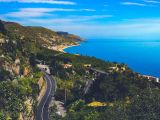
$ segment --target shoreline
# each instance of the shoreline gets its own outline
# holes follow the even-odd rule
[[[76,44],[78,45],[73,45],[65,46],[62,48],[58,50],[61,52],[68,53],[64,51],[66,50],[64,49],[72,48],[70,47],[80,46],[80,43]]]
[[[61,45],[56,48],[57,51],[65,53],[68,53],[64,51],[66,50],[65,49],[77,46],[80,46],[80,43],[75,44],[77,45]],[[146,75],[139,73],[140,75],[144,77],[149,79],[153,79],[159,82],[160,82],[160,77],[156,77],[151,75]],[[96,58],[97,58],[97,57],[96,56]],[[103,60],[103,59],[102,58],[102,60]],[[127,65],[128,65],[128,64],[127,63]]]
[[[81,44],[79,43],[75,44],[77,45],[62,45],[56,46],[48,47],[48,49],[53,50],[64,53],[68,53],[64,51],[66,50],[65,49],[76,46],[79,46]]]

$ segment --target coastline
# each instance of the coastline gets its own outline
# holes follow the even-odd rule
[[[144,75],[139,73],[139,77],[140,76],[147,78],[149,80],[155,81],[155,82],[159,83],[160,82],[160,78],[158,77],[153,76],[149,75]],[[58,51],[65,53],[68,53],[64,51],[66,50],[65,49],[76,46],[79,46],[81,44],[79,43],[75,44],[77,45],[72,45],[64,46],[59,48]]]
[[[75,45],[64,46],[64,47],[59,49],[60,53],[61,52],[67,53],[65,51],[65,49],[77,46],[80,46],[80,43],[79,43]]]
[[[66,50],[64,49],[72,48],[70,47],[80,46],[81,44],[81,42],[77,42],[76,44],[66,45],[61,45],[54,47],[52,47],[52,50],[54,50],[64,53],[68,53],[64,51]],[[160,77],[155,76],[157,77],[153,76],[155,75],[147,75],[137,72],[136,73],[140,74],[138,75],[146,78],[149,80],[153,80],[159,83],[160,81]],[[95,57],[97,58],[96,55]],[[102,60],[104,60],[103,58]],[[101,58],[100,57],[100,59],[101,59]],[[127,65],[128,65],[128,64],[127,63]]]
[[[66,49],[72,47],[81,45],[79,44],[81,43],[77,43],[73,45],[62,45],[56,46],[48,47],[48,49],[53,50],[60,52],[66,53],[65,50]]]

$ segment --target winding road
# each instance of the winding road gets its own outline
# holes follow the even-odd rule
[[[90,88],[96,79],[95,77],[94,79],[90,80],[87,81],[85,86],[84,89],[84,94],[87,94],[90,89]],[[104,71],[96,69],[97,68],[92,68],[91,66],[90,70],[95,71],[93,72],[98,73],[104,75],[108,75],[108,73]]]
[[[40,70],[45,74],[44,77],[44,78],[46,82],[46,89],[45,93],[40,102],[38,105],[36,113],[36,120],[48,120],[49,118],[48,110],[50,102],[51,102],[52,98],[53,97],[56,90],[56,81],[52,78],[54,77],[52,77],[43,69]],[[103,74],[107,74],[106,72],[92,68],[90,69],[92,70],[99,73]],[[86,89],[88,90],[85,90],[85,94],[87,92],[93,81],[89,81],[88,85],[87,83],[87,87]]]
[[[108,75],[108,73],[104,71],[96,69],[97,68],[92,68],[91,66],[90,70],[94,71],[101,74]]]
[[[46,82],[47,85],[45,94],[41,100],[37,108],[36,120],[48,120],[49,118],[48,113],[49,103],[50,103],[56,89],[56,83],[54,79],[43,70],[42,70],[45,74],[44,80],[45,78]]]

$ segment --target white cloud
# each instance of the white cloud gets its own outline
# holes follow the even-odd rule
[[[80,9],[80,11],[88,11],[93,12],[97,10],[93,9]]]
[[[85,21],[90,20],[101,19],[113,17],[112,15],[92,15],[90,16],[69,16],[69,18],[77,21]]]
[[[43,8],[21,8],[23,9],[19,9],[21,10],[17,12],[12,12],[5,15],[5,16],[10,17],[36,17],[43,16],[43,15],[48,13],[46,12],[51,12],[51,9]]]
[[[160,2],[159,1],[151,0],[144,0],[144,2],[148,3],[159,4]]]
[[[148,6],[146,4],[134,2],[121,2],[122,5],[126,5],[139,6]]]
[[[53,4],[59,4],[70,5],[74,5],[77,3],[69,1],[53,0],[0,0],[0,2],[13,2],[26,3],[40,3]]]
[[[160,18],[158,19],[148,18],[147,20],[146,18],[142,19],[134,19],[124,20],[120,22],[117,21],[117,22],[105,24],[101,23],[94,23],[90,22],[95,20],[93,19],[101,19],[106,16],[103,16],[101,17],[97,15],[98,16],[90,16],[90,20],[88,17],[89,16],[80,16],[76,18],[76,15],[75,17],[71,16],[67,18],[63,18],[47,19],[26,19],[18,22],[24,23],[22,24],[26,25],[30,25],[43,26],[54,30],[61,31],[65,31],[69,32],[88,38],[92,37],[107,38],[120,38],[141,39],[155,39],[160,38]]]
[[[51,15],[51,12],[59,12],[57,11],[62,12],[67,12],[78,11],[76,12],[81,11],[96,11],[93,9],[70,9],[56,8],[21,8],[20,10],[16,12],[12,12],[5,15],[5,16],[10,17],[15,17],[19,18],[28,17],[39,17],[44,16]]]
[[[68,25],[80,23],[85,22],[91,22],[92,20],[99,19],[108,18],[113,16],[111,15],[95,15],[91,16],[68,16],[61,18],[62,17],[57,17],[57,16],[53,18],[48,19],[32,18],[25,19],[25,21],[27,21],[29,23],[35,24],[39,25],[37,24],[43,25],[47,25],[56,24],[61,25],[68,24]]]

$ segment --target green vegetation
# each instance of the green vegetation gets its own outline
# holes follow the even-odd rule
[[[151,119],[159,118],[158,109],[159,103],[159,97],[153,98],[160,93],[159,88],[159,84],[153,81],[150,82],[145,78],[134,72],[125,65],[121,64],[106,62],[93,58],[83,56],[79,56],[67,54],[61,54],[61,55],[52,57],[51,61],[48,61],[52,70],[52,75],[56,76],[58,89],[55,96],[57,100],[65,102],[65,106],[68,110],[66,118],[60,118],[63,120],[102,120],[109,119],[117,120],[119,117],[123,120],[128,120],[147,119],[150,117],[146,114],[151,111],[150,118]],[[86,64],[92,64],[93,67],[102,70],[110,74],[106,75],[101,75],[95,78],[95,77],[94,72],[90,70],[90,68],[83,66]],[[101,107],[88,107],[87,105],[94,101],[104,102],[108,103],[107,106]],[[88,93],[84,95],[84,88],[88,80],[92,80],[94,77],[95,79]],[[110,68],[114,66],[118,66],[119,70],[114,70],[110,73]],[[64,69],[64,64],[70,64],[73,66]],[[137,111],[142,111],[136,116],[136,111]],[[125,71],[120,69],[125,67]],[[145,110],[148,109],[148,112]]]
[[[7,36],[13,40],[17,40],[17,38],[21,40],[36,42],[38,44],[45,46],[53,46],[61,44],[69,44],[73,43],[74,44],[76,40],[78,42],[82,40],[80,37],[73,35],[69,34],[63,35],[58,35],[60,34],[56,32],[42,27],[26,27],[21,25],[17,23],[12,22],[8,22],[0,21],[0,31],[4,31],[2,32],[8,35]]]
[[[3,116],[5,118],[10,117],[14,120],[17,120],[19,117],[20,112],[22,112],[26,110],[26,107],[24,103],[28,98],[33,97],[35,99],[39,92],[39,90],[37,82],[38,79],[36,78],[18,78],[17,80],[2,82],[0,84],[0,96],[1,94],[0,101],[0,106],[1,116]],[[36,100],[35,103],[32,105],[36,104]],[[33,107],[35,107],[34,105]]]
[[[160,84],[153,81],[150,81],[142,76],[134,72],[124,64],[112,63],[107,61],[103,61],[92,57],[73,55],[66,53],[62,53],[55,51],[49,50],[50,45],[55,45],[64,44],[64,40],[68,44],[74,44],[76,42],[81,40],[79,37],[62,32],[56,32],[40,27],[25,27],[16,23],[0,21],[0,38],[4,38],[6,42],[0,45],[0,111],[0,120],[5,120],[9,118],[13,120],[17,120],[21,114],[29,114],[28,106],[24,103],[31,99],[32,102],[33,112],[36,112],[37,99],[40,89],[38,84],[39,78],[43,76],[43,75],[38,69],[36,65],[40,60],[43,63],[48,64],[51,70],[51,74],[57,79],[57,90],[55,94],[55,99],[63,102],[67,110],[67,115],[63,118],[56,114],[57,110],[55,105],[49,109],[50,113],[50,120],[118,120],[158,120],[160,117],[159,113],[160,103]],[[107,74],[99,73],[94,70],[101,70]],[[84,88],[88,88],[86,93]]]
[[[128,68],[125,69],[125,71],[114,71],[110,73],[108,69],[112,66],[115,66],[115,64],[101,61],[94,58],[65,54],[60,56],[59,56],[57,61],[61,64],[65,63],[67,61],[73,65],[72,68],[66,69],[68,70],[61,69],[60,64],[58,68],[57,62],[53,65],[55,70],[59,73],[55,74],[58,78],[58,88],[56,98],[60,100],[65,102],[68,111],[67,116],[62,119],[67,120],[112,120],[110,119],[116,120],[120,118],[123,120],[126,120],[149,119],[147,120],[159,118],[158,110],[159,108],[160,100],[159,96],[155,96],[160,94],[160,88],[159,84],[154,81],[150,82],[145,78],[134,72]],[[82,65],[86,64],[90,64],[88,63],[95,65],[92,67],[103,70],[109,73],[108,75],[99,75],[93,83],[88,93],[84,95],[83,91],[86,84],[86,81],[94,79],[94,75],[91,71],[88,73],[84,72],[90,70]],[[87,107],[87,105],[93,101],[106,102],[112,103],[114,105],[103,107]],[[119,67],[127,67],[124,65],[119,65]],[[79,103],[78,101],[82,100],[85,102]],[[66,77],[60,77],[64,75]],[[152,114],[148,114],[149,111]],[[126,97],[128,100],[126,101]],[[54,67],[57,66],[57,70],[56,67]]]
[[[49,119],[52,120],[61,120],[63,118],[55,113],[57,112],[56,106],[53,106],[49,108],[49,113],[53,113],[49,115]]]
[[[6,80],[10,78],[10,73],[2,68],[0,68],[0,81],[2,81]]]

